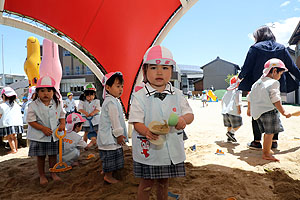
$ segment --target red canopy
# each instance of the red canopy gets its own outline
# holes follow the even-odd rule
[[[28,0],[24,1],[16,0],[5,0],[4,10],[13,12],[36,19],[55,28],[71,38],[90,52],[104,68],[107,72],[116,71],[120,71],[123,73],[125,82],[122,102],[127,110],[129,99],[134,81],[142,61],[145,51],[149,48],[160,31],[173,14],[181,5],[180,0],[132,0],[128,1],[124,0],[89,0],[85,1],[79,0]]]

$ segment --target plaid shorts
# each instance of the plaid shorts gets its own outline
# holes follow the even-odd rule
[[[123,149],[121,148],[119,148],[115,150],[99,150],[100,158],[102,162],[102,169],[104,173],[111,172],[120,169],[124,168],[124,164]]]
[[[185,174],[185,169],[184,162],[175,165],[173,164],[169,165],[157,166],[148,165],[144,164],[134,161],[133,165],[134,169],[134,173],[135,177],[139,178],[150,179],[159,179],[166,178],[179,177],[183,177],[187,174]]]
[[[275,134],[284,131],[284,129],[281,123],[280,116],[280,115],[277,109],[275,109],[264,113],[256,120],[258,124],[259,128],[261,132],[262,133],[271,134]]]
[[[243,117],[234,115],[228,114],[223,114],[223,119],[224,125],[225,127],[229,127],[236,128],[242,125],[243,124],[242,122],[242,118]]]
[[[40,156],[53,155],[57,155],[59,152],[59,141],[53,142],[54,141],[48,142],[41,142],[30,140],[30,145],[28,155],[31,156]]]
[[[23,126],[10,126],[8,127],[0,128],[0,136],[6,136],[12,134],[20,134],[24,132],[23,130]]]

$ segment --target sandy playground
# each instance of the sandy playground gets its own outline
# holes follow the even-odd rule
[[[185,143],[187,157],[186,164],[187,177],[182,178],[170,179],[169,191],[179,195],[179,199],[225,200],[232,197],[238,200],[255,200],[259,199],[270,200],[277,200],[282,199],[293,200],[300,199],[300,133],[299,129],[300,117],[293,117],[288,119],[281,117],[285,131],[279,135],[278,149],[275,151],[275,155],[281,162],[271,162],[261,159],[261,151],[247,149],[247,143],[252,140],[251,118],[246,116],[246,101],[242,109],[243,120],[244,124],[236,134],[238,143],[232,144],[226,142],[226,130],[222,123],[221,106],[220,102],[209,102],[207,107],[203,108],[201,100],[189,100],[195,115],[195,121],[185,129],[189,138]],[[104,183],[103,177],[100,173],[100,162],[97,150],[90,150],[81,154],[80,165],[69,171],[60,173],[63,182],[53,182],[48,173],[49,183],[46,187],[40,186],[36,166],[36,159],[27,157],[28,148],[21,148],[17,154],[7,154],[3,149],[0,153],[0,199],[92,199],[105,199],[109,200],[122,199],[135,199],[139,180],[133,176],[132,168],[132,158],[130,148],[125,151],[125,168],[114,175],[122,181],[114,185]],[[288,111],[293,112],[300,109],[300,107],[284,105]],[[86,159],[89,153],[95,153],[95,158]],[[224,155],[215,154],[217,149],[223,150]],[[150,199],[155,199],[154,189]],[[175,198],[169,197],[170,200]]]

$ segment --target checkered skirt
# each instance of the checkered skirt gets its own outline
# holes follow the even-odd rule
[[[23,126],[10,126],[8,127],[0,128],[0,136],[6,136],[12,134],[20,134],[24,132],[23,130]]]
[[[53,155],[57,155],[59,152],[59,141],[53,142],[55,141],[47,142],[42,142],[30,140],[30,145],[28,155],[31,156],[40,156]]]
[[[121,148],[119,148],[115,150],[99,150],[100,158],[102,162],[102,169],[104,173],[111,172],[120,169],[124,168],[124,164],[123,149]]]
[[[284,129],[281,123],[280,116],[280,115],[277,109],[275,109],[264,113],[256,120],[258,124],[259,128],[261,132],[262,133],[271,134],[275,134],[284,131]]]
[[[159,179],[166,178],[179,177],[183,177],[186,175],[185,170],[184,162],[175,165],[173,164],[169,165],[157,166],[143,164],[138,162],[134,161],[133,165],[134,169],[134,173],[135,177],[139,178],[150,179]]]
[[[88,126],[83,126],[82,129],[82,131],[87,132],[91,131],[90,130],[90,127]],[[93,128],[93,129],[96,133],[98,130],[98,125],[94,125]]]

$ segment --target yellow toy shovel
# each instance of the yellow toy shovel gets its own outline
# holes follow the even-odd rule
[[[54,165],[54,167],[49,169],[50,172],[62,172],[67,171],[71,169],[72,169],[72,167],[67,165],[66,163],[62,162],[62,140],[65,136],[66,134],[66,130],[64,130],[64,134],[63,135],[59,135],[58,133],[58,129],[56,129],[55,133],[56,135],[59,139],[59,162]],[[57,168],[58,166],[62,168]]]

